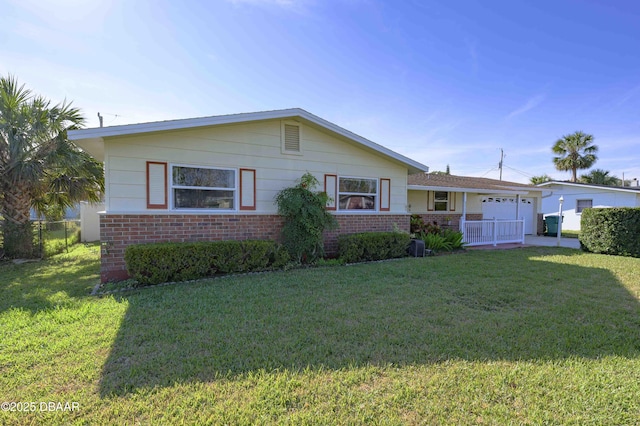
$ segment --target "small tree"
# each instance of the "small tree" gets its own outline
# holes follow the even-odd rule
[[[541,183],[552,181],[552,179],[549,175],[545,174],[544,175],[534,176],[530,178],[530,183],[533,185],[537,185]]]
[[[602,169],[594,169],[588,173],[580,176],[580,182],[590,184],[596,184],[610,186],[620,186],[622,181],[615,176],[611,175],[610,176],[610,172]]]
[[[285,188],[276,195],[275,201],[278,206],[278,212],[284,219],[282,233],[284,245],[293,259],[300,263],[308,263],[316,260],[324,255],[323,238],[323,231],[337,228],[338,224],[335,218],[326,209],[326,205],[329,200],[328,195],[324,192],[312,190],[320,184],[315,177],[307,172],[297,181],[295,186]]]
[[[4,218],[3,233],[5,254],[10,257],[30,257],[33,253],[33,234],[30,219],[30,210],[32,206],[40,213],[59,214],[66,207],[80,200],[99,201],[104,189],[102,166],[67,140],[67,130],[79,128],[84,121],[80,111],[67,102],[55,105],[42,96],[33,94],[18,83],[14,76],[0,77],[0,213]]]

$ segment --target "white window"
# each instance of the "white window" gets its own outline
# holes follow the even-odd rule
[[[378,195],[378,179],[346,177],[340,177],[338,188],[339,210],[376,210]]]
[[[581,213],[584,209],[588,208],[592,208],[592,199],[580,199],[576,200],[576,213]]]
[[[435,191],[434,196],[434,207],[435,211],[448,211],[448,202],[449,204],[448,197],[449,193],[445,191]]]
[[[237,190],[236,183],[236,171],[232,169],[186,166],[179,166],[173,165],[172,172],[171,189],[174,209],[196,209],[219,210],[235,210]]]

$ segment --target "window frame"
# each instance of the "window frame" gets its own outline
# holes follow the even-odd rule
[[[168,188],[170,193],[171,210],[180,211],[213,212],[219,212],[226,213],[238,211],[239,195],[240,188],[239,185],[239,173],[237,168],[221,167],[217,166],[171,163],[169,173],[169,184]],[[212,187],[202,187],[182,185],[176,185],[173,181],[173,171],[175,167],[179,167],[200,169],[219,170],[232,171],[234,174],[234,188]],[[228,209],[204,208],[176,207],[175,189],[215,190],[220,191],[233,191],[233,208]]]
[[[379,212],[380,192],[380,183],[378,178],[355,176],[338,176],[336,183],[336,191],[337,195],[336,206],[337,211],[346,212]],[[340,181],[343,179],[349,179],[366,180],[375,182],[376,193],[370,193],[344,192],[340,190]],[[373,209],[367,209],[363,208],[357,209],[340,208],[340,200],[342,195],[359,196],[373,197]]]
[[[589,208],[593,208],[593,199],[576,199],[576,210],[575,208],[576,214],[581,214],[584,209]],[[588,207],[580,207],[579,204],[581,202],[590,202],[590,206]]]
[[[433,194],[434,197],[434,201],[433,208],[435,212],[448,212],[450,207],[450,192],[446,191],[434,191]],[[437,195],[438,193],[442,193],[446,194],[446,197],[444,201],[442,199],[438,200]],[[445,207],[444,209],[438,209],[436,205],[444,203]]]

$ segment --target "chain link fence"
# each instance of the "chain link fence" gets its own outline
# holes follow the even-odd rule
[[[46,221],[32,220],[33,236],[34,257],[44,258],[66,251],[68,252],[69,248],[80,241],[81,220]],[[2,232],[0,232],[0,258],[4,253],[4,244]],[[0,231],[4,226],[3,220],[0,219]]]

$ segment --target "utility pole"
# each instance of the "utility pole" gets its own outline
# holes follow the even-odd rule
[[[500,180],[502,180],[503,162],[504,155],[502,147],[501,149],[500,147],[501,153],[499,165],[500,175]]]
[[[100,127],[103,127],[103,117],[98,111],[97,115],[99,119],[99,123]]]

